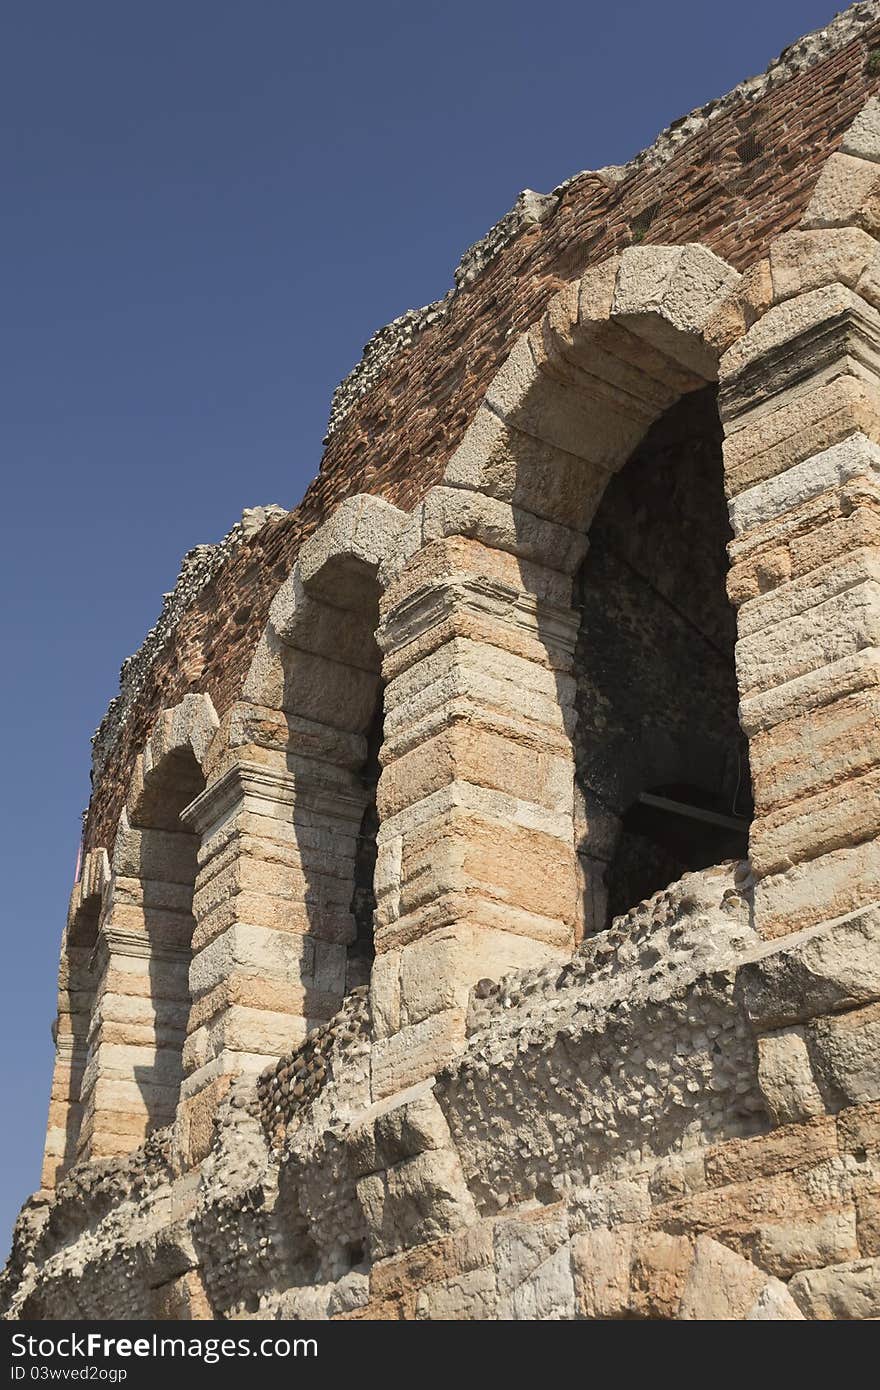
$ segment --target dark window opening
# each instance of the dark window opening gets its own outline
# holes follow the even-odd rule
[[[579,856],[583,867],[585,933],[603,930],[613,919],[688,872],[746,856],[752,807],[747,743],[740,728],[734,657],[735,615],[726,595],[727,547],[731,537],[723,486],[722,439],[714,386],[684,396],[656,421],[624,467],[609,484],[591,527],[589,548],[574,589],[581,616],[575,663],[578,720],[575,734]]]
[[[379,825],[376,796],[380,772],[380,754],[383,730],[383,693],[380,691],[376,710],[367,733],[367,756],[362,773],[363,781],[368,794],[368,801],[362,817],[355,853],[354,876],[354,890],[350,909],[354,919],[356,935],[349,947],[346,974],[346,993],[360,985],[369,983],[371,968],[375,953],[374,942],[374,915],[376,907],[374,879],[377,856],[377,836]]]

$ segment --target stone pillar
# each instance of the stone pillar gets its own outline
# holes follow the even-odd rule
[[[76,1159],[82,1119],[82,1079],[87,1059],[89,1026],[95,992],[94,954],[102,899],[109,882],[109,865],[106,850],[100,848],[85,855],[80,878],[72,891],[60,956],[57,1017],[53,1029],[56,1052],[53,1073],[41,1186],[50,1190]]]
[[[79,1156],[94,1158],[130,1152],[152,1130],[173,1121],[181,1080],[181,1054],[189,1007],[188,972],[193,921],[191,909],[196,850],[196,837],[186,832],[131,828],[127,812],[123,812],[112,858],[112,881],[99,931],[96,955],[96,992],[89,1034],[89,1054],[82,1085],[83,1118],[79,1144]]]
[[[65,935],[59,972],[58,1011],[53,1030],[55,1050],[47,1133],[40,1186],[50,1190],[75,1159],[82,1118],[81,1087],[86,1060],[89,1019],[94,987],[93,973],[90,967],[93,948],[70,946]]]
[[[183,1164],[195,1163],[209,1148],[215,1106],[237,1073],[262,1070],[339,1010],[345,994],[348,948],[355,938],[356,852],[364,814],[374,792],[366,781],[367,739],[380,699],[380,658],[374,635],[378,619],[377,569],[404,520],[402,513],[377,497],[349,497],[304,545],[294,568],[275,596],[239,701],[224,719],[206,790],[184,813],[184,822],[199,832],[202,844],[194,904],[197,923],[190,980],[193,1005],[184,1056],[185,1072],[175,1146]]]
[[[725,472],[734,532],[729,591],[738,608],[737,666],[743,727],[749,736],[755,810],[749,850],[756,879],[756,923],[764,937],[779,937],[853,912],[880,898],[880,548],[880,327],[877,242],[861,228],[835,226],[835,207],[843,221],[861,183],[840,178],[858,158],[843,154],[830,160],[800,230],[780,237],[770,250],[769,275],[774,302],[764,316],[722,357],[720,402],[725,428]],[[873,163],[871,179],[880,188],[880,169]]]
[[[461,1046],[469,988],[480,979],[571,954],[578,914],[578,888],[573,839],[573,756],[570,736],[574,689],[571,666],[578,621],[570,606],[571,577],[461,535],[432,540],[409,559],[383,596],[379,641],[384,653],[385,733],[379,789],[376,942],[371,991],[374,1033],[373,1080],[376,1097],[390,1095],[431,1073]]]
[[[197,919],[190,976],[192,1002],[177,1127],[177,1148],[185,1163],[198,1162],[210,1145],[213,1116],[234,1075],[258,1071],[300,1042],[311,1029],[328,1020],[341,1006],[345,990],[347,949],[354,936],[352,904],[356,845],[367,794],[356,772],[361,742],[327,729],[325,746],[347,747],[355,767],[340,766],[326,759],[281,755],[270,761],[266,750],[249,746],[263,761],[237,760],[185,811],[185,822],[200,832],[201,846],[194,904]],[[266,717],[239,705],[233,722],[240,729],[258,720],[265,738]],[[320,735],[313,727],[311,741],[314,752]]]

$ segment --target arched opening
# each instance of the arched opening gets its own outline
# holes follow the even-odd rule
[[[173,714],[164,714],[138,764],[126,811],[122,814],[113,854],[111,887],[98,935],[96,992],[89,1031],[88,1054],[83,1081],[83,1117],[78,1154],[94,1158],[130,1152],[151,1132],[173,1122],[180,1093],[184,1044],[191,1005],[189,975],[194,925],[193,904],[199,838],[180,822],[181,811],[204,789],[205,779],[190,745],[171,742]]]
[[[714,386],[684,395],[655,422],[619,473],[610,482],[590,528],[590,548],[576,579],[575,596],[580,618],[575,664],[577,684],[576,780],[581,823],[577,835],[585,888],[585,931],[594,931],[685,873],[746,855],[752,806],[747,743],[740,729],[734,656],[735,616],[726,596],[727,544],[731,536],[723,488],[722,439]]]
[[[149,1017],[143,1021],[145,1043],[153,1042],[152,1055],[134,1067],[134,1074],[148,1114],[148,1130],[173,1122],[183,1075],[183,1051],[191,1006],[190,971],[194,925],[193,900],[198,864],[199,836],[181,823],[181,813],[205,788],[205,777],[190,747],[186,746],[169,751],[145,779],[144,789],[133,808],[131,817],[132,829],[139,832],[139,889],[142,899],[144,929],[149,940]]]
[[[96,949],[103,894],[109,878],[106,850],[99,849],[86,855],[72,893],[61,949],[57,1013],[52,1032],[56,1053],[54,1065],[42,1178],[42,1187],[52,1188],[76,1160],[82,1124],[82,1101],[83,1081],[88,1054],[88,1041],[96,988]]]

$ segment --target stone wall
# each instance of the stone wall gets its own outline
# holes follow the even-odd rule
[[[43,1188],[23,1212],[1,1297],[8,1316],[648,1317],[877,1317],[880,1064],[880,811],[877,728],[880,681],[880,99],[870,99],[825,164],[796,227],[737,245],[735,268],[707,245],[719,228],[704,208],[705,242],[628,245],[555,289],[521,335],[504,316],[506,349],[436,481],[410,478],[408,511],[369,492],[343,498],[327,518],[269,520],[227,563],[266,566],[272,602],[236,609],[243,638],[219,709],[210,683],[160,710],[126,758],[150,703],[131,706],[102,774],[122,780],[93,803],[107,842],[88,851],[62,946],[56,1062]],[[645,810],[695,823],[657,843],[667,856],[647,860]],[[841,111],[855,89],[853,43],[834,53]],[[199,593],[205,639],[213,645],[223,624],[210,583]],[[827,37],[814,43],[808,106],[823,90]],[[712,863],[710,827],[734,835],[737,855]],[[383,390],[384,375],[333,435],[339,440]],[[284,558],[284,527],[308,530],[292,567]],[[732,532],[725,607],[722,478]],[[848,36],[875,15],[871,4],[833,29]],[[784,223],[804,188],[780,179]],[[487,260],[492,275],[525,232]],[[389,378],[428,337],[386,364]],[[745,850],[749,764],[755,802]],[[755,108],[773,95],[770,81],[751,92]],[[799,80],[782,64],[780,90]]]
[[[129,1158],[78,1168],[62,1183],[51,1206],[35,1201],[23,1213],[1,1291],[7,1316],[45,1317],[696,1318],[876,1317],[880,1311],[880,1115],[877,1087],[853,1089],[872,1057],[880,920],[875,911],[803,933],[782,948],[759,943],[752,926],[749,885],[734,865],[683,879],[582,945],[569,965],[520,974],[473,992],[466,1051],[436,1077],[387,1102],[370,1104],[370,1056],[354,1000],[312,1049],[325,1058],[320,1078],[292,1102],[288,1085],[297,1056],[260,1080],[237,1081],[216,1115],[211,1151],[196,1176],[174,1174],[166,1131]],[[774,1121],[775,1071],[753,1033],[769,1023],[808,1037],[809,1063],[822,1097],[807,1119]]]
[[[303,542],[346,496],[367,491],[409,509],[438,481],[512,343],[540,315],[560,286],[627,245],[701,241],[739,269],[761,259],[773,237],[797,225],[825,161],[880,79],[868,58],[880,41],[880,8],[875,0],[853,6],[824,30],[793,45],[766,73],[669,127],[652,146],[623,168],[580,173],[557,190],[549,216],[515,218],[500,237],[489,236],[491,254],[466,257],[466,272],[446,311],[415,334],[393,335],[393,352],[332,434],[315,479],[298,508],[235,547],[169,630],[162,626],[162,645],[150,643],[149,672],[115,737],[101,737],[101,773],[96,778],[86,826],[86,848],[105,846],[112,836],[133,762],[159,712],[195,689],[208,693],[221,716],[230,706],[246,674],[275,590],[289,571]],[[743,158],[749,136],[760,146],[759,158]]]

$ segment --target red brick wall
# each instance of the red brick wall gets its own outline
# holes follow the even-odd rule
[[[813,67],[713,120],[707,133],[696,134],[657,170],[645,167],[613,187],[589,173],[574,179],[553,215],[506,247],[473,284],[455,297],[450,313],[392,361],[375,387],[352,408],[326,449],[320,473],[293,514],[269,525],[237,550],[188,611],[155,664],[149,694],[131,714],[94,790],[87,823],[87,846],[111,845],[133,762],[160,708],[174,704],[189,690],[207,690],[221,716],[238,694],[274,593],[291,568],[301,542],[342,499],[355,492],[374,492],[408,510],[437,481],[515,337],[535,320],[555,290],[633,239],[631,224],[647,207],[659,206],[642,240],[657,243],[703,242],[740,270],[761,257],[773,236],[797,223],[823,164],[880,80],[865,73],[866,52],[880,40],[880,26]],[[750,132],[761,148],[759,157],[736,174],[736,156],[726,157]]]

